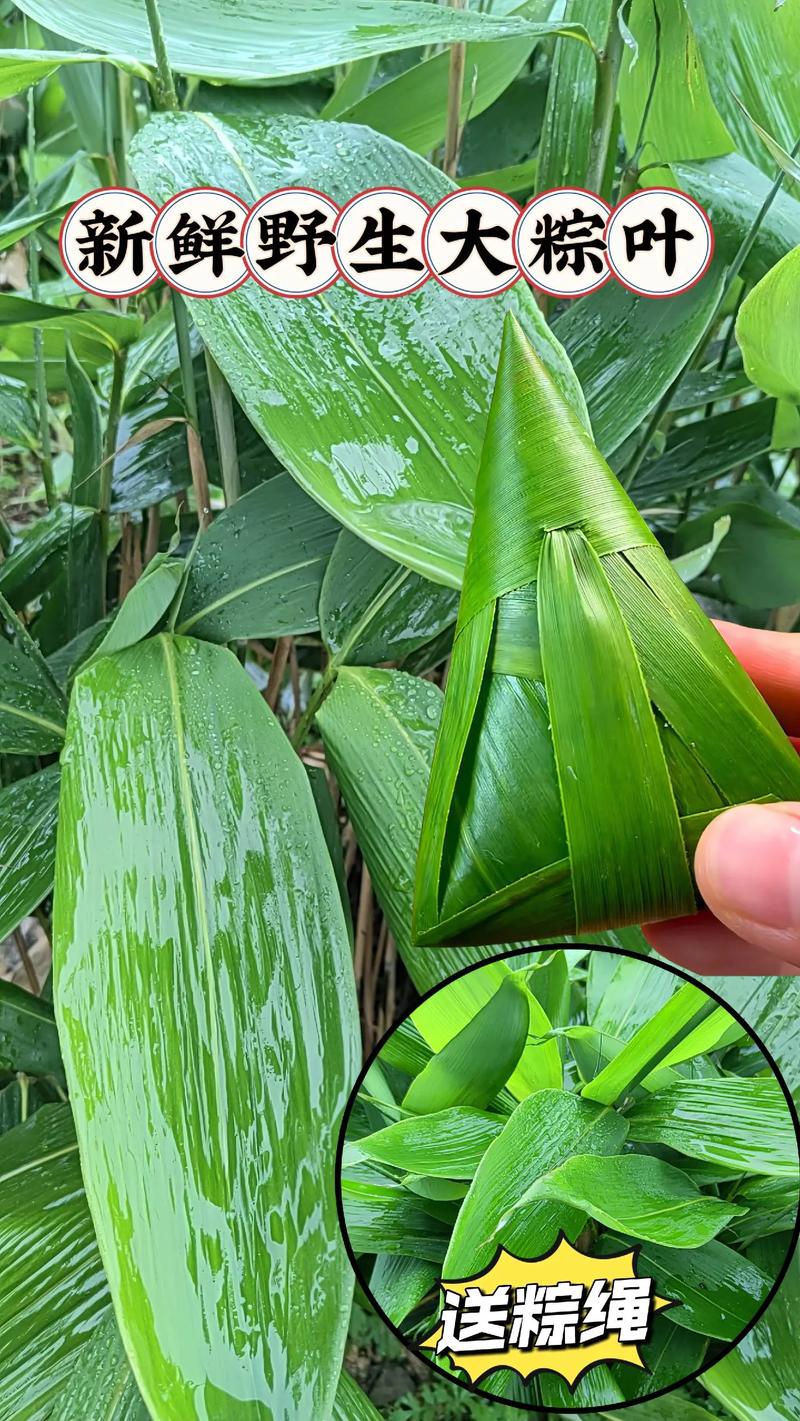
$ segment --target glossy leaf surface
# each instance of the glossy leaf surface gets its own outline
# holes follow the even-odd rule
[[[637,1239],[664,1244],[672,1248],[696,1248],[709,1242],[734,1218],[746,1211],[736,1204],[701,1194],[688,1175],[659,1159],[632,1155],[610,1158],[578,1153],[543,1175],[529,1186],[518,1207],[544,1200],[555,1201],[578,1210],[611,1228],[627,1233]]]
[[[33,1076],[51,1076],[63,1081],[63,1070],[59,1042],[51,1003],[21,988],[12,982],[0,979],[0,1068]]]
[[[369,1157],[411,1172],[453,1179],[471,1179],[486,1150],[504,1127],[504,1119],[473,1108],[451,1107],[423,1116],[401,1120],[357,1142],[359,1151]]]
[[[729,1079],[706,1081],[683,1081],[653,1095],[634,1107],[630,1115],[630,1138],[646,1142],[664,1144],[684,1155],[740,1169],[743,1173],[798,1177],[798,1142],[789,1106],[778,1081],[770,1079]]]
[[[64,696],[45,663],[39,651],[20,622],[0,597],[0,750],[7,753],[32,754],[49,753],[60,749],[63,743],[66,708]]]
[[[310,73],[380,53],[473,38],[520,39],[548,28],[518,19],[497,18],[469,11],[450,13],[424,0],[363,0],[359,3],[330,0],[307,0],[301,14],[289,13],[279,0],[236,0],[224,13],[210,0],[202,0],[190,17],[177,0],[160,4],[167,48],[173,68],[182,73],[220,79],[251,80]],[[135,0],[117,0],[99,16],[88,0],[26,0],[25,11],[41,23],[82,42],[88,33],[97,47],[132,54],[139,62],[152,65],[155,61],[146,16]]]
[[[530,1027],[528,1000],[523,984],[509,973],[494,994],[456,1034],[431,1059],[413,1081],[403,1100],[403,1108],[421,1115],[457,1106],[486,1107],[501,1087],[506,1084],[520,1060]]]
[[[474,303],[465,322],[463,301],[432,281],[401,301],[376,301],[341,282],[308,303],[273,297],[250,280],[223,301],[190,301],[194,321],[248,417],[297,481],[334,516],[372,545],[437,581],[458,586],[466,546],[476,474],[505,310],[514,309],[569,400],[582,412],[584,400],[568,361],[523,282],[501,297]],[[269,189],[300,181],[344,202],[360,189],[381,183],[404,187],[432,203],[451,190],[447,179],[419,157],[366,128],[282,116],[263,122],[175,113],[154,119],[132,144],[132,164],[142,187],[159,202],[182,188],[212,181],[251,202]]]
[[[702,1381],[707,1390],[740,1421],[796,1421],[800,1413],[800,1384],[797,1371],[797,1309],[800,1304],[800,1254],[795,1254],[785,1281],[764,1316],[737,1349],[703,1375]]]
[[[276,637],[314,630],[318,624],[317,605],[326,565],[339,533],[339,525],[299,488],[285,473],[272,478],[243,497],[217,517],[201,539],[192,562],[178,620],[178,630],[218,643],[248,637]]]
[[[0,1418],[4,1421],[40,1421],[49,1416],[55,1399],[72,1376],[88,1336],[109,1311],[107,1287],[82,1186],[77,1144],[68,1105],[60,1104],[42,1107],[25,1123],[3,1136],[0,1169]]]
[[[753,383],[770,394],[795,404],[800,404],[800,273],[800,245],[771,269],[745,298],[736,320],[736,336],[744,357],[745,367]]]
[[[111,1314],[97,1329],[82,1352],[77,1366],[52,1414],[52,1421],[149,1421],[149,1414],[139,1393],[124,1349],[115,1318]]]
[[[572,1155],[586,1151],[612,1155],[621,1149],[627,1130],[625,1121],[614,1113],[558,1090],[541,1090],[523,1101],[515,1110],[502,1133],[485,1154],[457,1218],[441,1275],[453,1279],[468,1277],[489,1265],[500,1244],[520,1257],[536,1257],[548,1251],[555,1242],[560,1228],[574,1240],[583,1226],[587,1211],[540,1199],[521,1209],[515,1208],[526,1189]]]
[[[0,791],[0,864],[3,868],[0,883],[0,939],[7,937],[26,915],[39,905],[52,886],[55,860],[56,830],[58,811],[59,773],[57,766],[50,766],[34,775],[12,782]]]
[[[333,1158],[339,1117],[355,1070],[355,1021],[349,947],[338,891],[304,771],[248,676],[226,649],[164,635],[91,666],[76,678],[63,769],[54,933],[56,1010],[79,1135],[87,1193],[125,1345],[146,1404],[157,1421],[318,1417],[333,1403],[353,1282],[339,1240],[333,1193]],[[325,1312],[311,1316],[306,1300],[317,1289]]]

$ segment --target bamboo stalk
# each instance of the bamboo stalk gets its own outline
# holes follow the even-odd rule
[[[241,483],[234,415],[233,400],[230,387],[209,350],[205,348],[205,358],[218,452],[226,503],[228,507],[240,497]]]
[[[586,185],[589,190],[602,194],[605,172],[607,167],[617,93],[617,89],[624,44],[619,24],[621,0],[612,0],[609,22],[604,47],[597,57],[597,76],[590,148],[590,155]]]
[[[281,687],[289,658],[292,639],[291,637],[280,637],[276,641],[267,685],[263,694],[265,699],[272,710],[276,708]]]
[[[44,337],[41,328],[37,323],[33,330],[33,347],[41,454],[41,468],[46,500],[49,508],[55,507],[57,500],[54,478],[49,422],[49,408],[44,357]],[[29,196],[32,210],[36,208],[38,189],[36,174],[36,136],[34,86],[30,86],[27,96],[27,147]],[[32,231],[28,238],[28,267],[29,285],[32,299],[38,302],[40,295],[39,250],[37,232]],[[24,39],[28,47],[28,18],[24,16]]]
[[[455,178],[457,171],[462,130],[460,119],[465,73],[466,43],[458,42],[451,45],[449,67],[447,117],[443,167],[444,172],[451,178]],[[453,9],[459,10],[464,8],[464,0],[449,0]]]
[[[160,536],[160,516],[161,510],[159,502],[148,507],[147,514],[147,523],[143,562],[144,566],[147,566],[159,550]]]

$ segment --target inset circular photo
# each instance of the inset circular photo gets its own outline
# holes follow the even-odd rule
[[[459,1387],[523,1410],[577,1412],[621,1409],[692,1382],[744,1340],[778,1290],[797,1245],[800,1183],[797,1112],[776,1064],[744,1018],[703,985],[656,961],[597,948],[525,949],[466,970],[433,991],[385,1036],[366,1064],[350,1098],[338,1147],[337,1184],[341,1223],[352,1264],[376,1311],[407,1347]]]

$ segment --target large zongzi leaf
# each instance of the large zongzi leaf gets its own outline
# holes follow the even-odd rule
[[[586,931],[690,913],[698,907],[689,862],[702,828],[726,806],[757,798],[800,798],[800,760],[753,685],[679,579],[661,548],[509,315],[482,457],[455,642],[424,812],[415,893],[415,937],[420,944],[490,942]]]
[[[165,634],[89,666],[75,679],[64,755],[54,923],[55,1001],[88,1198],[123,1340],[142,1396],[155,1421],[315,1421],[330,1414],[341,1362],[353,1282],[338,1234],[332,1170],[339,1120],[356,1068],[356,1024],[347,932],[336,883],[303,767],[251,681],[227,649]]]

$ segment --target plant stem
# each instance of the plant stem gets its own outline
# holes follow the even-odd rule
[[[465,70],[466,46],[464,42],[458,42],[451,45],[448,84],[448,98],[443,170],[450,178],[455,178],[458,165],[461,135],[461,124],[460,120]],[[464,0],[450,0],[451,8],[461,10],[464,6]]]
[[[178,98],[169,61],[165,38],[158,4],[158,0],[145,0],[145,4],[156,62],[158,79],[156,90],[157,106],[163,110],[178,109]]]
[[[231,505],[239,498],[241,490],[240,472],[234,416],[233,399],[229,386],[210,352],[206,347],[205,357],[216,437],[226,505]]]
[[[33,330],[33,346],[41,453],[41,469],[47,503],[49,508],[55,507],[57,501],[55,488],[49,426],[49,408],[44,357],[44,339],[41,327],[37,324]],[[35,211],[38,191],[36,175],[36,140],[34,86],[30,86],[27,97],[27,152],[29,197],[31,209]],[[38,302],[40,295],[39,252],[37,234],[35,230],[29,234],[28,246],[29,285],[32,299]],[[28,19],[24,18],[24,39],[28,47]]]
[[[99,501],[101,560],[101,602],[104,614],[106,609],[106,561],[108,542],[108,533],[115,457],[122,398],[123,381],[126,359],[126,350],[115,347],[113,357],[113,369],[103,450],[103,460],[100,471]]]
[[[783,184],[785,173],[780,169],[758,212],[743,240],[728,270],[721,290],[702,332],[694,344],[686,360],[656,406],[646,426],[644,436],[635,455],[620,481],[626,490],[630,490],[644,462],[652,438],[671,401],[674,391],[699,350],[705,345],[713,328],[719,317],[719,313],[753,246],[762,223],[775,197]],[[792,158],[800,151],[800,137],[791,151]]]
[[[621,30],[618,23],[622,0],[612,0],[609,22],[604,47],[597,57],[597,74],[588,170],[586,184],[589,190],[602,194],[604,178],[608,161],[616,102],[618,82],[624,46]]]

